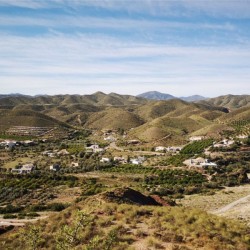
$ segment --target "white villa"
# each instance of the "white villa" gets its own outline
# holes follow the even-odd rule
[[[192,167],[205,168],[210,166],[213,167],[217,167],[217,164],[209,161],[208,159],[205,159],[201,157],[199,157],[195,159],[188,159],[183,162],[186,165],[190,167]]]
[[[32,163],[29,163],[22,165],[23,166],[19,169],[12,169],[11,172],[14,173],[22,174],[31,173],[35,168],[35,167]]]

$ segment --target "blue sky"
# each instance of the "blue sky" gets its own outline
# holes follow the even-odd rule
[[[34,95],[39,94],[89,94],[99,91],[134,95],[151,90],[155,90],[177,96],[186,96],[196,94],[211,97],[228,94],[250,94],[250,1],[246,0],[205,0],[75,0],[0,0],[0,78],[1,94],[18,93]]]

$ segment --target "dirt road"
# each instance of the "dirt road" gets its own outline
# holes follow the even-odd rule
[[[250,226],[250,195],[245,196],[223,207],[216,210],[212,211],[212,213],[221,216],[225,216],[225,217],[237,219],[243,221],[249,226]]]
[[[241,198],[221,208],[214,211],[212,212],[215,214],[221,214],[225,213],[230,210],[234,209],[239,206],[245,206],[245,205],[250,208],[250,195],[248,195],[246,196]]]

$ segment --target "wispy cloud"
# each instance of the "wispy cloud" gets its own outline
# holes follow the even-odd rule
[[[77,11],[81,7],[88,7],[99,8],[116,11],[125,11],[128,13],[147,13],[154,16],[160,15],[163,16],[183,16],[200,15],[204,14],[212,16],[235,18],[250,18],[250,2],[246,0],[211,1],[213,0],[206,1],[186,0],[173,1],[171,0],[168,1],[156,0],[82,0],[46,0],[42,1],[26,0],[0,0],[0,6],[13,6],[34,9],[57,8],[68,8]]]
[[[0,81],[6,86],[11,87],[11,82],[19,83],[25,90],[25,84],[32,85],[33,90],[39,91],[39,87],[43,86],[43,91],[55,94],[61,84],[64,93],[68,90],[67,83],[71,86],[70,92],[78,92],[81,87],[83,92],[87,89],[112,90],[119,89],[117,85],[123,84],[131,93],[135,94],[141,89],[141,85],[151,89],[158,86],[167,86],[171,89],[179,89],[180,92],[190,90],[190,86],[194,86],[193,93],[199,90],[204,91],[204,83],[209,87],[210,96],[218,88],[218,84],[224,85],[234,81],[239,82],[246,85],[250,77],[250,73],[246,74],[244,66],[248,66],[250,58],[250,48],[224,47],[226,48],[206,47],[173,46],[125,42],[118,39],[109,39],[109,37],[94,37],[83,35],[76,37],[61,36],[39,37],[28,38],[24,37],[6,36],[0,42]],[[182,85],[182,90],[176,86]],[[53,84],[57,86],[53,89]],[[124,86],[123,91],[127,91]],[[202,87],[198,86],[202,83]]]
[[[247,23],[242,21],[248,15],[250,10],[248,1],[221,1],[217,3],[213,1],[193,1],[189,0],[173,1],[155,1],[129,0],[109,0],[105,1],[81,0],[46,0],[42,1],[24,0],[0,0],[0,45],[0,72],[1,92],[7,93],[17,91],[28,94],[46,93],[50,94],[63,93],[89,93],[100,90],[107,92],[116,92],[130,94],[137,94],[144,90],[156,89],[178,95],[183,95],[199,93],[208,96],[212,96],[225,93],[249,93],[250,65],[250,32]],[[241,19],[235,22],[232,18]]]

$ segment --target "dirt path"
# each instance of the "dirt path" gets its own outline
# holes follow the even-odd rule
[[[246,196],[241,198],[221,208],[214,211],[212,212],[215,214],[221,214],[225,213],[230,210],[233,209],[238,206],[245,205],[249,206],[249,210],[250,208],[250,195],[248,195]]]
[[[47,218],[49,215],[43,215],[36,218],[30,219],[6,219],[0,218],[0,226],[7,226],[11,225],[16,226],[23,226],[27,223],[32,223],[37,221],[43,219]]]
[[[246,224],[250,226],[250,184],[236,187],[227,187],[224,189],[218,191],[212,195],[204,195],[196,194],[198,195],[185,196],[185,198],[178,201],[177,202],[185,207],[189,207],[201,209],[213,214],[220,216],[226,217],[232,219],[236,219],[242,221]]]

